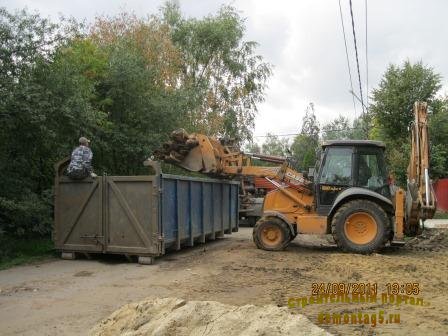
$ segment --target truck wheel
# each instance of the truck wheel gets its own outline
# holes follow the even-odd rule
[[[253,239],[257,247],[257,248],[270,251],[276,251],[283,250],[288,245],[291,240],[291,235],[290,231],[288,227],[284,221],[278,218],[272,217],[262,217],[256,224],[253,230]]]
[[[337,245],[345,251],[357,253],[368,254],[381,249],[384,247],[390,235],[390,229],[388,217],[383,209],[376,203],[366,200],[353,200],[341,206],[332,219],[332,233]]]

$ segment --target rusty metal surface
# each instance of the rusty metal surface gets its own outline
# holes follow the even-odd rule
[[[72,180],[61,174],[69,161],[63,160],[56,166],[55,189],[55,223],[53,235],[56,249],[67,252],[88,252],[111,253],[145,256],[158,256],[164,254],[167,248],[179,249],[183,246],[191,246],[196,243],[222,236],[227,233],[238,230],[238,193],[239,183],[235,181],[214,180],[162,174],[156,169],[156,175],[134,176],[103,176],[77,181]]]

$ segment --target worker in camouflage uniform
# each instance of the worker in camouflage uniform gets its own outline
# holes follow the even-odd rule
[[[94,177],[98,176],[93,172],[92,163],[91,165],[93,154],[90,148],[89,149],[90,140],[82,136],[79,140],[79,146],[72,151],[70,164],[67,169],[67,174],[70,178],[75,179],[83,179],[89,176]]]

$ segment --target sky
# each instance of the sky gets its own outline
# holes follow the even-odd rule
[[[273,66],[273,76],[269,79],[265,102],[259,104],[254,133],[256,142],[263,141],[263,136],[268,133],[281,135],[299,133],[306,107],[310,102],[314,103],[317,118],[321,125],[341,115],[352,119],[361,114],[361,106],[358,102],[354,109],[346,57],[338,0],[299,0],[293,1],[273,0],[178,0],[182,10],[186,17],[200,17],[216,12],[222,4],[235,6],[246,20],[246,39],[259,42],[257,53]],[[400,64],[407,60],[414,62],[421,61],[442,75],[443,87],[440,94],[448,93],[448,64],[446,57],[448,50],[448,23],[445,18],[448,11],[448,1],[440,0],[425,1],[421,0],[352,0],[362,88],[364,99],[371,90],[376,87],[389,64]],[[0,5],[12,10],[26,7],[32,11],[36,10],[45,16],[56,20],[60,14],[90,21],[99,15],[113,15],[125,10],[141,15],[156,13],[165,1],[157,0],[131,0],[127,1],[111,0],[3,0]],[[340,0],[345,28],[354,93],[360,96],[350,11],[349,0]],[[367,5],[367,50],[366,45],[366,1]],[[367,72],[366,51],[368,62],[368,77]]]

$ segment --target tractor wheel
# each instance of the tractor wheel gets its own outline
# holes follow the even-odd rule
[[[284,249],[288,245],[291,240],[291,234],[289,228],[286,223],[282,220],[278,218],[272,217],[262,217],[256,224],[253,230],[253,239],[257,247],[257,248],[270,251],[279,251]]]
[[[345,251],[357,253],[368,254],[383,248],[390,236],[390,227],[388,218],[384,210],[376,203],[366,200],[353,200],[341,206],[337,211],[332,220],[332,233],[337,245]]]

